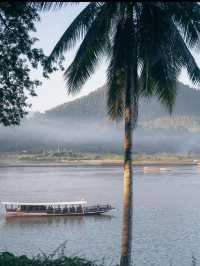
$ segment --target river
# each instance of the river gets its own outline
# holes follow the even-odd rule
[[[63,217],[21,218],[5,219],[3,206],[0,207],[0,251],[8,250],[18,255],[25,254],[31,257],[43,252],[49,254],[55,250],[58,246],[65,242],[65,255],[77,255],[96,260],[100,262],[104,259],[108,265],[117,263],[119,258],[122,214],[123,172],[122,167],[88,167],[75,167],[0,167],[0,201],[30,201],[34,202],[79,200],[83,198],[87,200],[88,204],[99,203],[110,203],[117,208],[104,216],[84,217]],[[133,251],[134,266],[140,266],[152,265],[157,266],[179,265],[184,266],[191,265],[192,255],[200,262],[200,171],[194,166],[171,167],[171,171],[155,174],[143,174],[143,168],[134,168],[134,202]]]

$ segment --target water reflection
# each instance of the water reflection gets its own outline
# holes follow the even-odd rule
[[[54,225],[58,226],[63,224],[66,225],[68,224],[69,226],[73,225],[73,224],[77,226],[85,223],[86,220],[89,219],[93,222],[109,221],[114,218],[114,215],[104,214],[100,215],[88,216],[72,216],[68,217],[64,216],[60,217],[52,216],[54,217],[18,217],[6,218],[5,217],[3,226],[7,228],[15,226],[16,227],[22,227],[26,226],[27,227],[31,227],[37,225]]]

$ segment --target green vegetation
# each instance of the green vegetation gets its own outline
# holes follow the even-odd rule
[[[68,257],[61,255],[56,258],[52,258],[52,256],[43,255],[39,255],[34,258],[29,258],[25,255],[17,256],[12,253],[8,252],[1,252],[0,255],[0,266],[98,266],[96,265],[101,266],[101,265],[83,258],[77,257],[79,256]],[[193,255],[191,259],[191,264],[187,266],[196,266],[197,264],[197,260]],[[173,263],[168,264],[172,266],[173,266]],[[104,264],[105,266],[105,261]]]
[[[17,158],[19,160],[39,161],[62,161],[87,160],[96,160],[103,159],[103,157],[102,155],[94,154],[81,153],[77,153],[70,151],[68,152],[49,152],[41,154],[34,154],[18,155]]]
[[[11,2],[1,2],[0,5],[0,100],[0,123],[5,126],[18,125],[26,113],[27,115],[27,109],[30,105],[27,100],[29,95],[32,96],[36,96],[35,88],[41,84],[39,80],[35,80],[31,78],[30,73],[31,69],[37,69],[39,65],[43,66],[46,61],[46,57],[44,54],[42,49],[35,48],[35,44],[38,39],[32,36],[35,31],[35,24],[39,19],[39,15],[36,9],[30,3],[22,2],[18,3],[9,1]],[[52,72],[57,69],[49,64],[43,73],[44,77],[48,77],[48,73]]]
[[[16,256],[13,254],[9,252],[3,252],[1,253],[0,254],[0,266],[95,266],[95,263],[92,262],[82,258],[76,257],[77,256],[71,257],[61,256],[57,258],[53,258],[50,256],[42,255],[44,256],[38,256],[34,258],[28,258],[28,257],[24,255],[20,256]]]
[[[73,162],[90,161],[113,162],[123,162],[123,154],[118,154],[112,153],[104,154],[86,153],[74,152],[71,151],[67,152],[53,152],[33,154],[20,154],[12,155],[9,160],[13,160],[40,162],[64,162],[62,163]],[[188,152],[189,153],[185,155],[171,154],[167,153],[151,154],[141,154],[133,155],[133,163],[135,164],[140,163],[157,162],[161,162],[165,163],[170,162],[182,162],[187,161],[200,160],[200,156],[195,155],[191,154]],[[6,157],[2,155],[0,159]],[[9,158],[8,156],[7,159]]]

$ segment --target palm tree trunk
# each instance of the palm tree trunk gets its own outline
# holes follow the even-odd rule
[[[127,71],[126,88],[125,111],[125,125],[124,148],[124,181],[123,204],[123,221],[122,230],[121,249],[121,253],[120,266],[129,266],[131,263],[131,258],[132,236],[132,203],[133,205],[132,196],[132,127],[133,118],[132,103],[132,78],[131,71]]]
[[[135,124],[136,119],[133,121],[133,115],[136,115],[138,90],[137,81],[137,30],[134,23],[135,19],[133,12],[133,8],[136,3],[134,2],[127,2],[127,19],[125,27],[127,35],[125,40],[127,53],[126,56],[126,70],[125,105],[125,112],[124,116],[125,122],[124,147],[124,181],[123,204],[123,221],[122,228],[121,251],[120,266],[131,266],[132,236],[132,223],[133,201],[133,195],[132,172],[132,142],[133,122]]]

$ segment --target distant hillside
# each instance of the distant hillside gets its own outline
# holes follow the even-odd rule
[[[49,118],[60,117],[71,118],[75,118],[92,119],[101,119],[106,117],[106,86],[100,88],[86,96],[80,98],[72,102],[66,103],[58,106],[46,112],[45,116]],[[193,89],[188,86],[178,83],[177,86],[177,96],[176,101],[173,112],[173,116],[179,115],[188,116],[200,116],[200,91]],[[168,112],[163,105],[161,105],[157,99],[153,98],[149,99],[143,98],[140,101],[139,116],[141,120],[146,120],[159,118],[168,115]]]
[[[49,110],[43,114],[39,113],[32,114],[24,120],[20,127],[10,128],[0,127],[0,151],[21,151],[26,150],[32,152],[54,149],[61,147],[66,150],[86,152],[97,152],[101,153],[110,152],[122,152],[123,148],[123,123],[116,124],[108,119],[106,108],[106,88],[102,87],[88,95],[71,102],[66,103]],[[178,90],[177,99],[174,108],[173,116],[171,118],[166,110],[155,98],[147,99],[141,99],[139,106],[139,116],[138,127],[134,133],[134,153],[156,153],[160,152],[181,153],[186,153],[190,151],[200,153],[200,92],[178,82]]]
[[[105,86],[99,88],[95,91],[86,96],[84,96],[71,102],[66,103],[58,106],[47,111],[46,111],[45,115],[49,118],[53,118],[58,116],[59,118],[63,117],[72,119],[76,117],[80,118],[80,117],[85,120],[90,119],[92,118],[97,119],[105,117],[106,113],[106,90]]]

